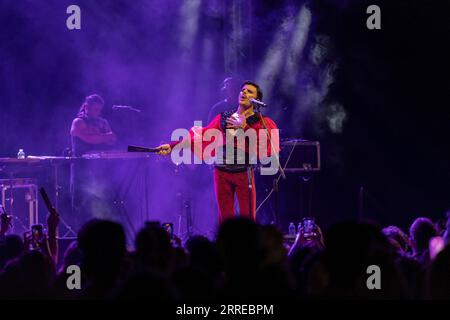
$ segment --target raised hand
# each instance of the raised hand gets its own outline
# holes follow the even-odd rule
[[[58,224],[59,226],[60,219],[59,215],[55,208],[51,208],[51,209],[47,217],[47,226],[49,234],[49,236],[56,236],[57,230]]]
[[[0,235],[5,235],[8,231],[12,225],[11,222],[12,218],[11,216],[6,214],[7,213],[2,213],[0,217]]]

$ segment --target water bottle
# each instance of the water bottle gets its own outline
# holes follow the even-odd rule
[[[17,154],[17,158],[20,159],[25,159],[25,154],[23,150],[24,149],[19,149],[19,152]]]
[[[296,228],[293,222],[292,221],[289,225],[289,229],[288,227],[289,232],[289,236],[295,236],[296,234]]]

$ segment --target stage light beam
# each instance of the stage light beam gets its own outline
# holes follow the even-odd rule
[[[311,23],[312,18],[311,16],[311,12],[306,6],[302,6],[296,18],[296,23],[294,31],[291,40],[288,52],[283,74],[285,75],[283,78],[282,86],[285,91],[291,90],[294,88],[297,81],[297,77],[299,73],[301,60],[301,55],[303,51],[309,35],[309,30]]]
[[[295,22],[295,18],[292,16],[287,16],[283,21],[275,35],[271,45],[270,46],[267,51],[263,62],[261,66],[257,75],[257,82],[261,84],[267,92],[271,92],[277,77],[281,69],[282,69],[285,57],[285,49],[291,32],[294,26]]]
[[[200,10],[201,0],[185,0],[182,5],[180,9],[180,43],[181,47],[185,52],[189,52],[193,45],[198,30]]]

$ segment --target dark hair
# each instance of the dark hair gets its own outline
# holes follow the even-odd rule
[[[263,93],[259,85],[254,82],[248,80],[246,81],[245,81],[241,84],[240,89],[241,89],[246,85],[250,85],[254,86],[257,90],[257,100],[260,100],[260,102],[263,98]]]
[[[389,226],[387,227],[382,229],[382,233],[389,239],[391,239],[397,242],[401,248],[405,253],[408,252],[409,248],[409,239],[407,235],[399,228],[395,226]]]
[[[84,102],[81,106],[79,111],[77,115],[78,117],[82,117],[86,116],[86,107],[87,105],[91,105],[96,103],[99,104],[104,105],[104,101],[102,97],[100,95],[96,94],[93,94],[86,97]]]
[[[437,235],[437,233],[433,223],[430,218],[420,217],[414,221],[410,227],[409,232],[410,232],[410,236],[414,242],[417,250],[422,251],[428,249],[429,241],[431,238]]]
[[[109,220],[93,219],[85,223],[78,232],[78,244],[81,255],[81,265],[85,267],[83,271],[88,277],[97,278],[102,277],[103,279],[119,275],[126,253],[126,238],[124,230],[121,224]]]

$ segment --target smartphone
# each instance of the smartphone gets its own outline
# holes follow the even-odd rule
[[[163,223],[162,226],[168,233],[170,237],[170,239],[173,239],[174,232],[173,231],[173,223]]]
[[[311,237],[312,236],[315,229],[315,222],[314,218],[310,217],[305,217],[302,222],[303,230],[305,238]]]
[[[41,241],[44,239],[44,228],[42,224],[36,224],[31,227],[31,233],[32,241],[40,242]]]

